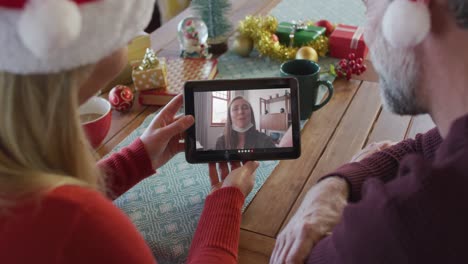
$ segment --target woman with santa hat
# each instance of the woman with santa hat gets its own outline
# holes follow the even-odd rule
[[[111,200],[150,175],[184,148],[179,142],[180,134],[195,123],[192,116],[174,117],[183,103],[181,96],[176,97],[155,118],[141,137],[117,153],[97,163],[90,145],[86,140],[79,119],[78,108],[119,73],[126,62],[126,44],[145,28],[151,17],[154,0],[0,0],[0,238],[0,263],[156,263],[155,258],[147,245],[127,216],[112,204]],[[254,172],[259,163],[249,162],[244,165],[232,164],[232,172],[223,168],[220,177],[225,180],[219,183],[216,167],[209,167],[214,190],[207,198],[191,248],[188,263],[236,263],[237,257],[241,209],[245,197],[253,188]]]

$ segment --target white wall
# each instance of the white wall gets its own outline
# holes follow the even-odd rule
[[[205,130],[206,135],[203,137],[197,134],[197,139],[201,144],[204,148],[206,150],[210,149],[214,150],[215,148],[217,138],[223,133],[224,127],[212,127],[211,124],[211,92],[203,92],[204,100],[204,104],[202,108],[204,113],[196,113],[196,116],[201,117],[202,114],[204,118],[196,118],[204,121],[200,123],[198,121],[196,126],[202,126]]]

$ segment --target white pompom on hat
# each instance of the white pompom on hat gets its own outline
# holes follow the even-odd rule
[[[150,21],[155,2],[155,0],[139,0],[135,1],[125,0],[0,0],[0,71],[22,74],[49,73],[72,69],[81,66],[95,63],[120,48],[124,47],[134,37],[141,33]]]
[[[59,49],[65,48],[78,38],[81,30],[81,15],[77,4],[71,1],[57,0],[31,0],[25,7],[18,22],[18,32],[21,39],[27,48],[36,56],[42,58],[46,58],[51,51]]]
[[[425,39],[429,32],[431,27],[431,19],[429,7],[429,0],[394,0],[387,9],[384,15],[382,25],[383,34],[387,41],[395,48],[404,48],[413,47],[421,43]]]

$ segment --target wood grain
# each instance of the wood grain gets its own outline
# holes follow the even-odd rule
[[[345,163],[360,149],[367,138],[370,131],[379,111],[381,106],[379,98],[379,91],[376,89],[377,83],[364,82],[360,88],[344,116],[332,138],[328,143],[326,149],[305,185],[287,218],[283,226],[287,223],[302,202],[303,198],[313,185],[315,185],[318,179],[328,173]]]
[[[139,113],[135,114],[133,119],[129,120],[125,123],[118,124],[121,128],[118,133],[117,133],[111,138],[107,142],[97,149],[97,153],[101,158],[107,154],[114,148],[124,139],[137,128],[140,126],[147,116],[155,112],[160,107],[152,106],[150,107],[145,107],[144,110]],[[128,119],[131,117],[127,117],[124,119]],[[114,122],[114,119],[111,121]]]
[[[398,142],[404,139],[408,129],[412,117],[406,116],[401,116],[391,113],[384,109],[382,109],[373,129],[365,145],[367,145],[374,142],[378,142],[382,141],[387,140]]]
[[[274,248],[275,244],[275,239],[270,237],[244,230],[241,229],[240,237],[239,250],[240,254],[239,255],[240,260],[239,263],[268,263],[271,254]]]
[[[238,257],[238,263],[245,264],[263,264],[261,263],[268,264],[269,262],[270,256],[266,256],[246,249],[241,249],[243,250],[239,250]]]
[[[427,115],[422,115],[414,117],[412,120],[410,127],[408,131],[407,138],[414,138],[418,133],[422,133],[426,132],[434,127],[435,127],[435,125],[430,116],[426,114]]]
[[[351,101],[360,83],[356,81],[348,82],[340,80],[335,82],[335,94],[329,103],[323,108],[313,114],[311,119],[307,123],[304,128],[301,137],[301,143],[302,153],[300,158],[296,160],[291,160],[281,161],[272,173],[245,212],[243,216],[242,228],[251,231],[269,236],[274,237],[281,226],[291,207],[308,178],[317,161],[320,157],[336,127]]]

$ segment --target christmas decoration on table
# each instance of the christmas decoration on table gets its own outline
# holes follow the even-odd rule
[[[253,49],[253,40],[250,38],[246,36],[242,35],[237,35],[233,43],[231,48],[234,52],[240,56],[244,57],[248,57],[252,51]]]
[[[296,55],[296,59],[305,59],[310,60],[316,62],[318,62],[318,55],[316,51],[313,48],[304,46],[306,47],[302,47],[297,51]]]
[[[144,32],[130,41],[127,46],[127,63],[125,67],[117,77],[112,81],[103,89],[101,91],[102,93],[110,91],[114,87],[121,84],[126,85],[132,84],[133,80],[132,79],[132,72],[133,68],[131,63],[135,61],[140,61],[143,59],[147,49],[151,47],[151,43],[150,36]]]
[[[188,59],[178,58],[172,59],[173,58],[167,60],[167,73],[168,85],[166,90],[160,90],[156,89],[141,91],[138,98],[141,105],[149,105],[164,106],[173,98],[177,95],[183,92],[183,88],[186,81],[193,80],[206,80],[213,79],[217,72],[217,59]]]
[[[134,98],[134,94],[130,87],[123,85],[118,85],[111,89],[109,93],[109,101],[112,106],[113,109],[120,112],[126,112],[130,110],[133,105]]]
[[[262,56],[267,56],[273,59],[282,61],[294,59],[300,47],[291,47],[281,44],[278,40],[279,38],[276,34],[278,27],[278,22],[276,18],[272,16],[248,16],[239,23],[238,31],[241,34],[252,39],[255,47]],[[328,37],[322,35],[304,45],[312,48],[322,57],[326,55],[328,51]],[[311,21],[303,23],[308,26],[315,24]]]
[[[336,27],[330,21],[326,20],[320,20],[315,23],[316,26],[325,28],[326,30],[325,34],[328,38],[332,34]]]
[[[364,30],[360,27],[339,24],[333,32],[330,37],[330,56],[341,59],[347,57],[349,53],[354,53],[358,57],[366,58],[368,51],[368,47],[364,41],[363,34]]]
[[[217,54],[221,54],[227,51],[227,40],[232,28],[230,21],[227,15],[231,8],[231,4],[230,0],[192,0],[191,6],[201,19],[206,23],[208,30],[208,42],[210,53]]]
[[[330,66],[330,70],[331,74],[332,74],[339,77],[344,77],[348,80],[350,80],[351,79],[353,74],[358,75],[358,76],[365,72],[367,70],[367,66],[363,64],[364,60],[362,57],[357,57],[356,54],[352,53],[345,58],[339,61],[336,65],[332,65]]]
[[[276,35],[277,35],[281,44],[287,45],[290,47],[301,47],[312,41],[316,40],[320,36],[325,35],[326,29],[322,27],[319,27],[302,22],[291,21],[293,22],[283,22],[279,23],[276,31]]]
[[[188,17],[181,21],[178,26],[178,36],[181,52],[181,57],[186,58],[209,58],[212,56],[208,52],[208,47],[207,43],[208,35],[208,29],[205,23],[202,19],[195,17]]]
[[[274,43],[279,42],[279,39],[277,35],[276,34],[272,34],[271,37]]]
[[[136,90],[141,91],[152,89],[165,89],[167,86],[167,74],[166,63],[164,58],[158,58],[155,53],[152,49],[147,49],[143,59],[141,62],[136,62],[132,63],[134,66],[133,70],[132,75],[133,82]]]

